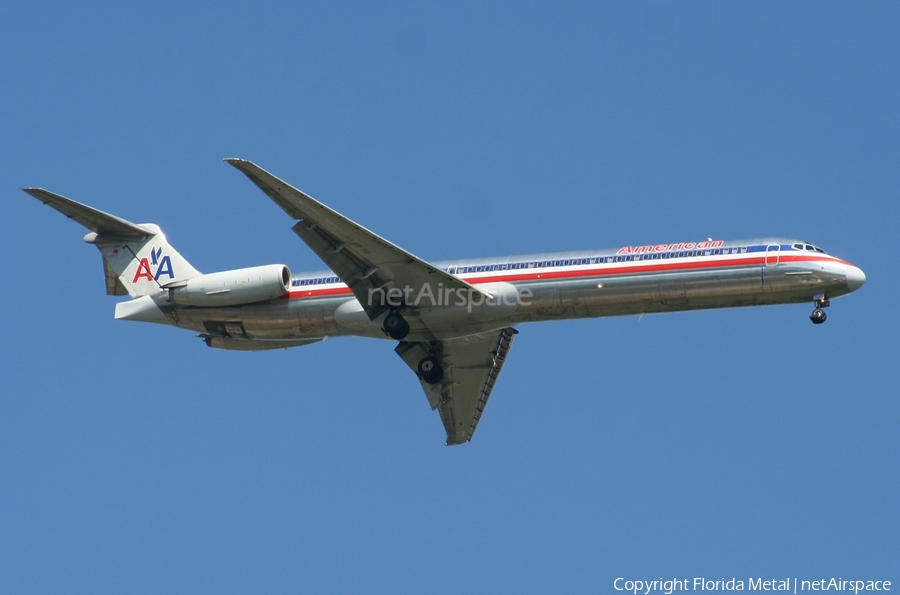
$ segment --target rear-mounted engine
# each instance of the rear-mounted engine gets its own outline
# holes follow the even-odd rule
[[[267,265],[208,274],[166,285],[170,302],[180,305],[202,307],[235,306],[270,300],[284,296],[290,291],[291,273],[286,265]]]

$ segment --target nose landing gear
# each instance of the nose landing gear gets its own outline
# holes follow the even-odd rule
[[[827,318],[826,313],[821,309],[830,306],[830,300],[827,299],[823,293],[818,295],[814,296],[814,304],[816,308],[810,316],[810,319],[813,324],[821,324],[825,322]]]

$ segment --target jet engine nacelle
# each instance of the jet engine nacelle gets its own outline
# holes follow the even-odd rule
[[[180,305],[204,307],[236,306],[269,300],[281,297],[290,291],[291,275],[289,268],[284,265],[267,265],[201,275],[165,286],[169,294],[169,301]]]

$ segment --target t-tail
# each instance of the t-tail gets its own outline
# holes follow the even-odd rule
[[[98,248],[102,256],[107,295],[129,295],[135,299],[160,293],[165,290],[165,286],[202,275],[168,243],[159,226],[152,224],[135,224],[117,217],[40,188],[24,188],[25,192],[77,222],[91,231],[83,239]]]

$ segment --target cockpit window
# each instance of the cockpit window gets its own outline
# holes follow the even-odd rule
[[[795,250],[817,252],[823,254],[827,254],[827,252],[821,248],[817,246],[807,243],[794,243],[791,247]]]

